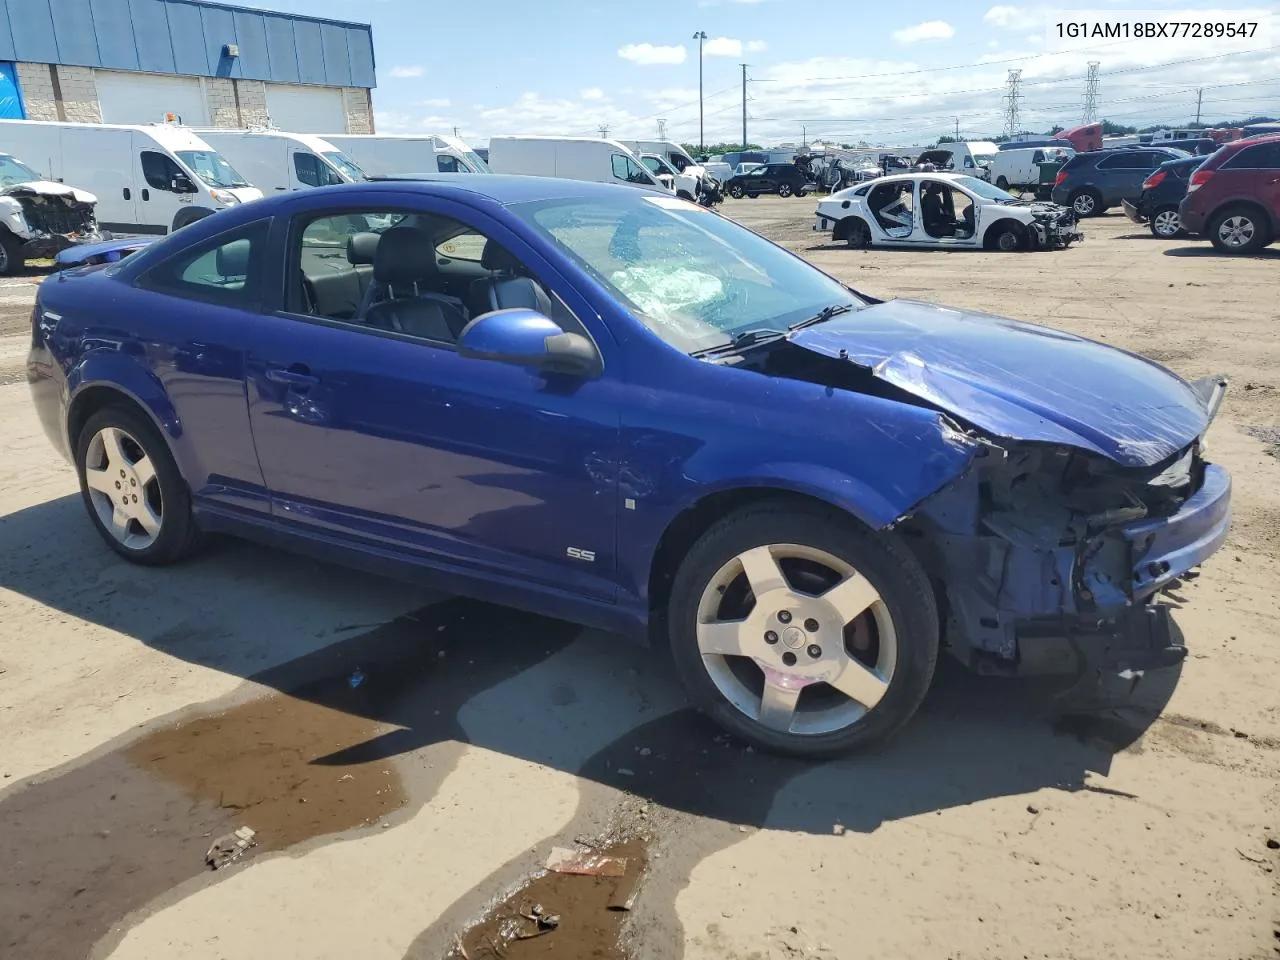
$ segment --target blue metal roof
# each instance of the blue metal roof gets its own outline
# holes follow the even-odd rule
[[[154,73],[228,77],[276,82],[373,88],[376,84],[371,26],[191,0],[0,0],[0,60],[61,64]],[[227,43],[240,47],[236,59],[223,54]]]

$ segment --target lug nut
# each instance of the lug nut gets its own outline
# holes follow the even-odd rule
[[[125,471],[122,468],[120,471],[120,475],[123,479],[126,475]]]
[[[820,658],[822,654],[821,648],[817,644],[808,645],[807,651],[810,657],[814,659]]]
[[[121,484],[118,480],[115,484],[115,485],[117,489],[121,489]]]
[[[792,616],[789,611],[786,610],[778,611],[777,618],[781,623],[786,624],[791,622]]]
[[[815,632],[819,630],[820,626],[819,622],[815,619],[809,618],[805,620],[804,626],[806,631],[811,632]]]
[[[782,661],[787,666],[793,666],[796,662],[796,656],[792,653],[788,652],[783,654]]]
[[[767,631],[764,636],[764,638],[767,643],[772,645],[777,643],[779,638],[777,633],[773,631]]]
[[[131,479],[130,481],[130,485],[136,487],[137,483],[136,479]],[[815,624],[815,628],[816,630],[816,626]]]

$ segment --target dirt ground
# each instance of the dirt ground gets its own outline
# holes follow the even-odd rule
[[[724,211],[873,296],[917,298],[1051,324],[1143,354],[1191,377],[1223,372],[1232,378],[1226,406],[1209,435],[1209,453],[1234,473],[1234,527],[1228,545],[1169,599],[1191,652],[1181,670],[1145,679],[1124,708],[1076,717],[1034,688],[943,669],[920,715],[896,740],[872,753],[818,766],[768,758],[733,743],[688,710],[662,657],[596,632],[351,573],[241,543],[222,543],[181,568],[148,571],[123,564],[100,543],[83,514],[72,474],[44,441],[25,393],[23,362],[35,275],[0,283],[0,955],[4,960],[264,958],[629,957],[638,960],[831,960],[861,957],[1254,960],[1280,955],[1280,612],[1280,246],[1252,258],[1222,258],[1197,241],[1160,241],[1117,215],[1085,221],[1086,243],[1063,252],[1028,254],[849,250],[811,232],[813,199],[729,201]],[[631,910],[614,909],[619,879],[538,873],[553,848],[623,850],[644,868]],[[212,842],[243,825],[261,842],[216,873],[203,860]],[[492,941],[501,929],[538,935],[505,947]],[[554,929],[531,919],[534,903],[559,920]]]

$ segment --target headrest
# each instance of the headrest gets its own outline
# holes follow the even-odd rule
[[[374,274],[376,281],[386,284],[416,283],[436,276],[436,252],[430,236],[421,230],[409,227],[395,227],[383,234],[377,247],[374,259]]]
[[[218,273],[223,277],[247,277],[249,267],[251,250],[251,241],[246,238],[223,245],[217,249],[215,261]]]
[[[487,240],[483,249],[481,263],[482,268],[490,271],[519,272],[522,268],[522,264],[504,248],[491,240]]]
[[[367,264],[372,265],[375,261],[376,252],[381,238],[379,234],[368,232],[350,234],[347,245],[347,259],[353,265]]]

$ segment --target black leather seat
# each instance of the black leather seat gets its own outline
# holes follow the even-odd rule
[[[470,285],[469,300],[475,314],[505,309],[520,308],[535,310],[549,317],[552,309],[550,298],[537,282],[522,274],[526,268],[504,248],[489,239],[482,252],[481,267],[498,275],[477,280]]]
[[[455,342],[469,318],[466,311],[455,298],[434,292],[430,289],[439,279],[435,247],[428,233],[409,227],[395,227],[383,234],[376,248],[374,263],[373,303],[363,312],[362,320],[373,327],[440,341]]]

